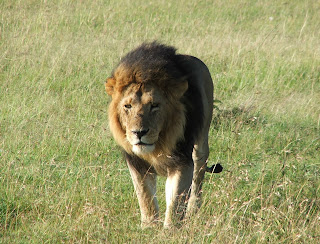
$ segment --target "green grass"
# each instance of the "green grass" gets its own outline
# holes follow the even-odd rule
[[[0,0],[0,243],[54,243],[58,242],[157,243],[317,243],[320,238],[320,30],[319,1],[227,1],[145,1],[103,0],[85,1],[18,1]],[[105,93],[103,83],[121,56],[144,41],[156,40],[178,47],[179,52],[197,56],[209,66],[215,85],[215,98],[221,102],[216,104],[210,135],[210,163],[221,162],[225,169],[221,174],[205,176],[203,207],[195,217],[179,229],[165,231],[161,228],[141,230],[139,209],[127,167],[108,130],[107,109],[109,99]],[[159,197],[162,220],[165,206],[164,195],[164,178],[159,179]]]

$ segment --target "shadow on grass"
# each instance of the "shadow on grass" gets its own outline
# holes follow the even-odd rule
[[[213,128],[218,131],[221,126],[228,127],[232,126],[236,131],[232,132],[236,132],[241,129],[244,125],[252,127],[256,127],[259,125],[263,125],[267,123],[267,119],[258,112],[254,111],[254,107],[235,107],[231,109],[219,109],[219,107],[215,105],[214,108],[213,117],[211,123],[212,128]]]

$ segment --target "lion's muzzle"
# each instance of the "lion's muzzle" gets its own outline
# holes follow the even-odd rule
[[[136,135],[139,139],[140,141],[142,137],[148,133],[149,129],[146,130],[144,130],[132,131],[132,133]]]
[[[151,153],[155,148],[154,142],[155,144],[155,142],[152,137],[148,134],[149,130],[150,129],[144,129],[140,130],[131,130],[131,132],[127,137],[128,140],[132,146],[132,150],[135,154],[139,155],[140,154],[144,154]]]

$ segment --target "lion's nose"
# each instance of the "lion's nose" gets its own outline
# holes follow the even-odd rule
[[[133,131],[131,132],[134,133],[139,139],[143,138],[141,137],[148,133],[149,129],[145,130]]]

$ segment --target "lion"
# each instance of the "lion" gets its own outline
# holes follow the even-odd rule
[[[105,83],[106,92],[111,96],[108,113],[109,126],[114,138],[123,150],[139,203],[141,214],[141,227],[154,226],[159,220],[159,209],[156,194],[156,185],[157,175],[167,177],[165,188],[166,204],[164,227],[169,228],[186,216],[192,215],[200,206],[202,184],[207,167],[207,159],[209,154],[208,133],[212,117],[213,103],[213,82],[208,68],[201,60],[192,56],[177,54],[176,48],[155,42],[144,43],[123,57]],[[216,169],[217,173],[221,171],[221,167]]]

